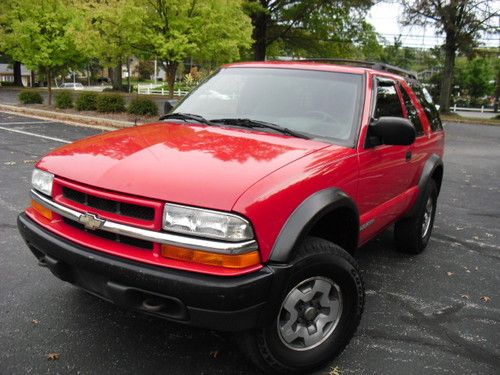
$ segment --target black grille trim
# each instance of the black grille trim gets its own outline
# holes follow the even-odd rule
[[[84,193],[64,186],[63,189],[63,195],[66,199],[103,211],[147,221],[153,221],[155,216],[155,209],[151,207],[147,207],[133,204],[120,202],[113,200],[102,198]]]
[[[87,230],[83,224],[74,221],[67,218],[63,218],[64,222],[69,225],[86,232],[92,235],[105,239],[135,247],[147,250],[153,250],[154,246],[153,242],[148,241],[127,236],[113,233],[101,230]]]

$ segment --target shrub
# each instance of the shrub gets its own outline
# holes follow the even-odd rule
[[[138,97],[133,99],[130,103],[128,107],[128,113],[136,115],[158,116],[158,108],[154,101],[150,100],[152,99]]]
[[[81,94],[78,98],[75,103],[75,106],[78,111],[95,111],[97,108],[97,104],[98,94],[94,92],[86,92]]]
[[[118,94],[113,94],[102,94],[98,96],[96,104],[96,108],[98,112],[125,112],[125,101],[122,95]]]
[[[43,102],[42,96],[39,92],[32,90],[23,90],[19,95],[19,99],[22,104],[42,104]]]
[[[55,97],[55,104],[57,108],[65,109],[68,108],[72,108],[73,106],[73,102],[71,94],[67,91],[62,91],[58,93],[57,93]]]

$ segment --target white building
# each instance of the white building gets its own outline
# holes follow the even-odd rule
[[[13,66],[12,64],[0,63],[0,86],[2,82],[14,82],[14,77]],[[21,65],[21,73],[23,85],[27,87],[32,86],[31,81],[31,70],[27,69],[24,65]]]

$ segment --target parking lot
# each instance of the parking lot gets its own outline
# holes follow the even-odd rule
[[[317,374],[498,374],[500,364],[500,127],[459,124],[446,124],[447,138],[444,179],[433,236],[425,253],[413,257],[395,252],[390,231],[361,249],[357,255],[366,281],[367,296],[365,312],[358,332],[341,357]],[[20,237],[16,227],[16,217],[29,203],[30,174],[35,161],[52,149],[81,138],[108,130],[74,126],[0,113],[0,374],[51,373],[68,374],[254,374],[258,373],[238,350],[232,335],[186,327],[127,311],[102,301],[57,279],[47,270],[39,267]]]

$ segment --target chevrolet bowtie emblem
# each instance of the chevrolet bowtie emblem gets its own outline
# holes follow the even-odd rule
[[[93,214],[87,213],[80,215],[79,219],[78,219],[80,223],[84,225],[85,228],[91,230],[95,230],[100,229],[103,225],[105,221],[105,220],[102,219]]]

